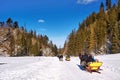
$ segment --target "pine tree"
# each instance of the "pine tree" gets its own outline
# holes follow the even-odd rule
[[[27,55],[27,47],[26,42],[27,44],[26,39],[26,35],[24,31],[23,33],[20,34],[22,34],[21,41],[21,55]]]
[[[104,6],[103,2],[101,2],[99,14],[100,12],[101,14],[104,13]]]
[[[15,43],[14,36],[11,36],[10,41],[10,48],[9,52],[10,56],[14,56]]]
[[[120,12],[118,12],[118,15],[117,20],[120,21]]]
[[[118,0],[118,7],[120,7],[120,0]]]
[[[69,37],[68,47],[67,54],[74,55],[75,53],[75,31],[73,30]]]
[[[106,10],[109,10],[111,7],[111,0],[106,0]]]
[[[92,25],[90,25],[90,33],[91,31],[90,36],[90,44],[89,51],[92,52],[93,52],[96,46],[96,41],[95,34],[95,30],[94,29],[96,24],[95,23]]]
[[[58,49],[56,45],[54,45],[52,51],[54,52],[54,56],[57,56],[58,54]]]
[[[13,22],[11,18],[8,18],[6,22],[8,27],[12,27],[12,24]]]
[[[120,51],[119,42],[120,44],[119,36],[119,32],[118,25],[116,24],[113,29],[112,42],[112,53],[116,53],[120,52]]]
[[[31,55],[31,52],[30,52],[32,45],[31,46],[32,41],[31,36],[32,35],[28,34],[27,34],[26,38],[27,36],[26,41],[27,51],[27,55]]]
[[[105,19],[105,14],[104,9],[104,5],[105,4],[101,3],[99,13],[97,14],[97,18],[98,20],[103,19],[101,20]]]
[[[19,28],[18,22],[16,20],[13,24],[13,28]]]
[[[4,27],[4,22],[0,22],[0,27]]]

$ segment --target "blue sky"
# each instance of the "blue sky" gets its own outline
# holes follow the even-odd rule
[[[21,26],[26,26],[26,29],[29,30],[36,30],[37,34],[41,34],[46,35],[48,36],[50,40],[52,40],[54,44],[55,44],[59,47],[63,47],[64,42],[67,38],[70,33],[73,29],[78,29],[78,24],[82,22],[88,16],[94,11],[94,12],[98,12],[99,10],[100,3],[103,2],[105,3],[105,0],[0,0],[0,21],[6,21],[10,16],[13,20],[14,21],[18,21],[20,27]],[[116,0],[112,0],[114,1]]]

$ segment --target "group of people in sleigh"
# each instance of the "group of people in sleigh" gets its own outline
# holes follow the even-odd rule
[[[80,61],[81,69],[85,70],[90,63],[93,62],[98,62],[98,60],[94,58],[94,56],[90,54],[86,53],[82,54],[79,53],[79,57]]]

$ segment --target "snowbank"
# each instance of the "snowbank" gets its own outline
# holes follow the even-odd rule
[[[96,56],[94,57],[96,58],[103,62],[103,64],[101,68],[103,70],[99,71],[102,73],[100,74],[95,72],[91,73],[84,71],[82,71],[79,67],[79,58],[77,57],[73,57],[72,56],[71,61],[59,61],[57,57],[0,57],[0,80],[120,80],[120,54],[112,54],[114,55],[110,55]]]

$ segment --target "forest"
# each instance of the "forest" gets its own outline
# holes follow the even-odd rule
[[[54,56],[58,54],[58,50],[56,45],[52,43],[47,36],[47,35],[36,34],[36,31],[30,30],[31,31],[27,31],[25,28],[25,26],[22,26],[20,27],[17,21],[13,21],[12,18],[9,18],[5,21],[0,21],[0,48],[2,52],[2,53],[6,53],[10,56]]]
[[[74,30],[73,28],[72,32],[69,35],[69,36],[64,45],[65,54],[75,55],[76,57],[79,53],[83,53],[85,52],[89,53],[102,54],[110,54],[119,53],[120,51],[120,0],[119,0],[114,4],[111,3],[111,0],[106,0],[105,4],[104,5],[102,1],[98,13],[92,12],[92,14],[87,17],[83,22],[79,24],[79,28],[78,30]]]

